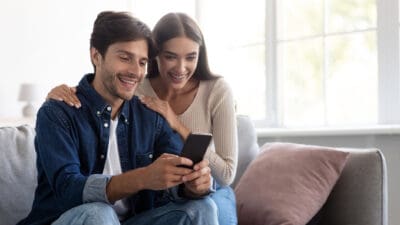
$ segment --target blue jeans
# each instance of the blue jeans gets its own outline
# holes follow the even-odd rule
[[[216,192],[211,195],[212,200],[215,202],[218,208],[218,219],[219,225],[234,225],[238,224],[237,217],[236,205],[236,201],[234,192],[232,188],[228,186],[222,187],[217,184]]]
[[[217,217],[217,208],[214,202],[208,197],[203,199],[180,202],[172,202],[158,208],[141,213],[130,218],[123,222],[122,225],[143,225],[147,224],[160,225],[168,224],[187,225],[194,225],[199,224],[210,225],[214,225],[218,224]],[[96,202],[94,203],[89,203],[78,206],[69,210],[60,216],[52,225],[119,225],[121,224],[115,212],[111,206],[105,203]]]

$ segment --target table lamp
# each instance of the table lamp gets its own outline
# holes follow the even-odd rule
[[[40,99],[40,93],[39,88],[37,85],[29,83],[23,83],[25,84],[21,84],[19,94],[18,100],[23,102],[27,102],[27,104],[23,107],[22,112],[23,116],[26,117],[31,117],[35,116],[36,112],[36,110],[33,103],[34,102]]]

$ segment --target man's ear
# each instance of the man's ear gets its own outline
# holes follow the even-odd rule
[[[91,60],[93,64],[97,67],[99,64],[101,57],[101,55],[96,48],[92,47],[90,49]]]

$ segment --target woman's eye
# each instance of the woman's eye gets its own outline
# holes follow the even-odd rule
[[[189,61],[193,61],[196,60],[196,56],[191,56],[187,57],[188,62]]]
[[[171,60],[175,58],[174,56],[170,55],[166,55],[164,56],[167,60]]]

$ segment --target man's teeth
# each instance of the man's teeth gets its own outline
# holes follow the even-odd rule
[[[129,84],[136,84],[137,82],[137,80],[133,80],[121,78],[120,77],[121,81],[122,81]]]

